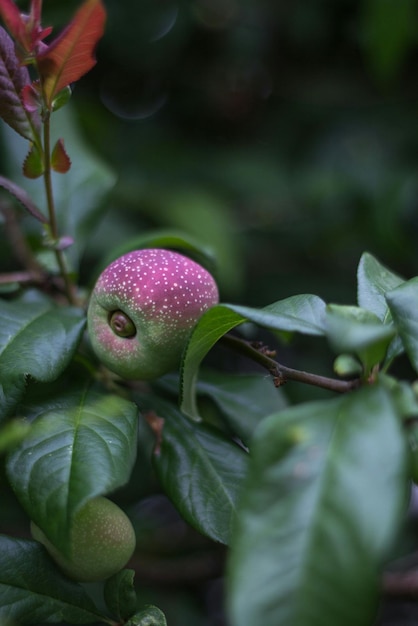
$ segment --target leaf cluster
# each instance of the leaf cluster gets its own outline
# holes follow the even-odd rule
[[[418,479],[418,401],[415,380],[418,369],[418,278],[403,279],[366,251],[357,267],[357,300],[355,304],[328,303],[315,294],[293,295],[259,308],[223,302],[207,311],[193,329],[184,351],[180,371],[151,382],[119,380],[102,367],[93,354],[85,329],[86,307],[95,271],[82,261],[92,233],[98,226],[102,202],[115,178],[78,137],[70,117],[57,109],[68,100],[70,86],[94,65],[93,50],[102,33],[106,14],[100,0],[86,0],[60,36],[45,44],[50,29],[41,27],[41,2],[32,0],[30,13],[23,17],[11,1],[0,0],[0,14],[10,34],[0,30],[0,116],[21,138],[20,144],[5,138],[11,157],[11,178],[0,177],[0,184],[26,208],[31,227],[2,211],[20,237],[19,259],[25,271],[2,275],[3,292],[0,301],[0,448],[3,484],[22,513],[23,524],[12,533],[5,521],[0,536],[0,620],[17,624],[92,623],[165,626],[167,618],[158,607],[145,600],[136,576],[150,551],[141,507],[149,496],[162,495],[171,502],[184,535],[191,536],[192,548],[212,547],[223,561],[216,573],[225,579],[227,615],[231,625],[367,626],[376,622],[387,564],[400,554],[411,484]],[[125,508],[137,532],[137,550],[127,568],[91,587],[66,578],[40,544],[28,537],[31,520],[64,555],[69,555],[74,517],[87,501],[106,494]],[[115,246],[100,263],[104,265],[122,253],[139,247],[165,247],[183,251],[216,273],[217,257],[199,238],[166,229],[128,238],[122,248]],[[319,351],[330,350],[334,359],[334,377],[292,368],[281,362],[281,350],[296,335]],[[284,384],[317,386],[328,393],[322,398],[291,404]],[[239,354],[238,373],[224,366],[223,349]],[[27,194],[24,183],[26,178],[42,178],[45,187]],[[407,363],[409,377],[404,380],[395,375],[398,362]],[[60,135],[51,140],[50,115],[59,123]],[[70,140],[71,162],[60,134],[64,132]],[[31,229],[33,223],[42,228],[42,241]],[[38,72],[39,84],[32,79],[27,66]],[[259,341],[259,335],[272,340],[273,348]],[[24,163],[20,175],[13,162]],[[52,180],[52,172],[67,176]],[[252,362],[255,371],[240,366]],[[181,559],[175,574],[182,573]]]

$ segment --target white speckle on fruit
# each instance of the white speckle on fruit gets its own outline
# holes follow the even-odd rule
[[[212,276],[198,264],[179,253],[162,249],[143,249],[126,254],[109,265],[99,278],[93,291],[89,309],[89,330],[93,347],[101,359],[109,368],[125,377],[152,378],[176,367],[190,331],[204,312],[218,302],[218,289]],[[131,319],[136,329],[135,337],[121,337],[109,330],[108,315],[115,311],[120,311]]]

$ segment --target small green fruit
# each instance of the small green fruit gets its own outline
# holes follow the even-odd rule
[[[111,263],[99,277],[91,295],[88,311],[88,331],[93,349],[101,361],[111,370],[123,378],[149,380],[156,378],[176,368],[191,331],[202,314],[219,301],[218,289],[212,276],[196,262],[176,252],[163,249],[143,249],[128,253]]]
[[[131,557],[135,548],[136,539],[133,527],[128,517],[116,504],[104,497],[98,497],[89,501],[76,513],[73,523],[70,545],[70,553],[69,557],[64,556],[49,540],[40,528],[32,522],[31,527],[32,536],[44,545],[51,556],[67,576],[81,582],[92,582],[106,579],[123,568]]]

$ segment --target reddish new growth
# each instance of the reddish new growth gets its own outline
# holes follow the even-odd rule
[[[212,276],[201,266],[187,257],[172,251],[160,249],[145,249],[126,254],[107,267],[99,278],[92,294],[89,310],[89,330],[93,347],[101,360],[112,370],[124,377],[148,379],[161,375],[178,365],[181,354],[191,330],[204,312],[218,302],[218,289]]]
[[[16,4],[11,0],[0,0],[0,16],[16,45],[16,52],[20,62],[24,64],[34,64],[39,72],[43,102],[47,109],[51,112],[54,98],[63,89],[79,79],[95,65],[96,61],[94,55],[95,47],[103,34],[106,17],[106,12],[101,0],[85,0],[63,32],[47,44],[44,40],[52,31],[51,27],[44,28],[41,23],[42,0],[32,0],[30,4],[30,10],[28,14],[22,13]],[[26,88],[25,103],[29,111],[34,105],[34,95],[30,96]],[[32,85],[35,96],[38,89],[36,81]]]

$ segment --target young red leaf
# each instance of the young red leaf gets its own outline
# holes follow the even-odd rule
[[[0,0],[0,16],[6,27],[10,33],[15,39],[19,40],[21,37],[23,26],[23,24],[20,10],[15,3],[11,0]]]
[[[71,165],[71,161],[65,149],[63,139],[59,139],[56,143],[52,152],[51,159],[51,165],[53,170],[60,173],[66,173],[70,169]]]
[[[44,172],[44,165],[43,156],[40,152],[36,145],[32,144],[23,164],[23,173],[26,177],[31,179],[35,179],[41,176]]]
[[[12,0],[0,0],[0,16],[4,22],[9,32],[17,44],[18,53],[23,63],[31,62],[35,56],[45,49],[46,45],[41,41],[52,32],[52,27],[43,28],[40,23],[42,3],[42,0],[32,0],[30,14],[23,14]]]
[[[56,94],[71,83],[77,81],[95,65],[96,61],[94,53],[97,44],[103,34],[106,16],[106,12],[101,0],[86,0],[65,30],[51,43],[46,51],[37,57],[38,67],[43,80],[45,99],[50,108],[53,99]]]
[[[18,133],[28,140],[34,140],[37,136],[40,125],[40,118],[37,111],[31,111],[25,108],[22,98],[22,91],[31,84],[29,73],[26,67],[21,66],[15,52],[13,41],[3,28],[0,26],[0,117]]]
[[[35,112],[40,110],[41,106],[41,101],[39,91],[36,87],[36,82],[31,84],[25,85],[21,92],[21,97],[25,110],[31,113]]]

